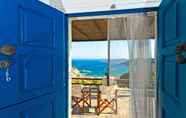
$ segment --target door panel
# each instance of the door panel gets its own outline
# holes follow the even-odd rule
[[[180,64],[176,62],[176,49],[177,45],[182,43],[186,41],[186,35],[182,33],[182,32],[186,30],[186,25],[184,22],[185,18],[186,20],[186,15],[183,16],[184,12],[186,8],[181,5],[186,5],[186,4],[185,0],[163,0],[159,9],[159,13],[158,20],[159,18],[158,27],[159,35],[158,46],[158,70],[159,88],[160,104],[159,108],[160,112],[160,118],[185,118],[186,116],[185,110],[186,108],[186,101],[185,96],[186,98],[186,92],[184,92],[186,82],[185,77],[186,75],[184,71],[186,69],[186,65],[184,64]]]
[[[3,118],[57,118],[56,115],[55,110],[56,112],[56,105],[55,98],[54,96],[56,95],[47,95],[45,96],[44,96],[36,100],[32,100],[28,102],[11,107],[8,108],[3,110],[0,110],[0,116]]]
[[[55,80],[56,78],[54,77],[56,73],[54,71],[55,67],[55,63],[59,63],[55,61],[56,56],[55,49],[57,48],[55,44],[57,39],[56,36],[57,35],[55,31],[56,31],[58,27],[54,24],[58,24],[59,23],[55,20],[60,16],[58,16],[58,12],[48,7],[43,5],[36,2],[28,2],[20,1],[18,10],[19,14],[19,24],[20,32],[18,32],[20,37],[19,45],[17,54],[19,63],[18,62],[18,67],[20,67],[18,70],[18,78],[22,78],[21,79],[18,86],[19,86],[19,92],[20,98],[24,99],[36,96],[55,91]],[[33,6],[30,5],[32,4]]]
[[[17,113],[18,111],[21,117],[22,118],[56,118],[55,115],[55,101],[52,97],[54,96],[45,96],[45,98],[39,99],[38,100],[33,102],[31,101],[30,103],[18,106],[19,111],[18,109],[17,111]],[[41,100],[43,101],[40,101]],[[20,108],[21,107],[23,108]]]
[[[66,50],[63,49],[65,45],[64,36],[64,14],[38,1],[34,0],[0,0],[0,17],[1,21],[0,26],[0,47],[6,44],[12,44],[16,49],[16,54],[9,56],[0,53],[0,60],[8,60],[11,62],[11,66],[8,68],[9,74],[11,81],[6,82],[6,73],[7,69],[0,69],[0,92],[2,95],[0,98],[0,108],[1,108],[33,99],[36,99],[41,96],[48,94],[59,93],[58,96],[61,100],[61,94],[67,90],[63,88],[63,72],[66,68],[61,67],[65,59],[64,55]],[[38,110],[37,107],[36,107],[28,111],[33,111],[24,114],[33,114],[29,116],[32,118],[36,118],[43,115],[35,116],[37,111],[42,110],[43,114],[47,114],[52,109],[45,109],[53,106],[46,106]],[[45,118],[53,118],[49,113]],[[57,103],[60,104],[58,108],[62,107],[62,103]],[[25,115],[26,118],[30,115]]]
[[[20,72],[21,70],[19,77],[22,78],[23,82],[21,83],[20,84],[21,89],[23,92],[35,90],[40,89],[53,88],[54,84],[55,84],[53,79],[53,65],[54,61],[53,56],[49,55],[44,55],[41,53],[37,54],[29,55],[20,55],[19,59],[20,65]],[[39,72],[40,73],[46,73],[44,74],[34,74]],[[37,56],[37,59],[34,58]],[[47,61],[46,59],[47,57]]]
[[[54,33],[54,19],[41,11],[34,11],[33,7],[32,9],[30,9],[28,8],[23,5],[23,6],[19,8],[20,16],[20,29],[22,34],[21,35],[21,44],[27,46],[45,47],[47,48],[54,47],[54,41],[53,37]],[[36,28],[36,26],[39,27],[43,27],[41,28]]]

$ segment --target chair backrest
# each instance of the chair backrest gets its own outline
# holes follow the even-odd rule
[[[72,96],[79,97],[81,97],[82,93],[81,92],[81,85],[72,85]]]
[[[100,86],[100,89],[102,98],[108,99],[112,99],[112,98],[116,97],[117,86]]]

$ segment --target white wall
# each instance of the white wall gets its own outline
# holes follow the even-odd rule
[[[38,0],[48,5],[50,5],[50,4],[49,0]]]
[[[111,10],[110,8],[112,4],[115,4],[116,6],[115,10],[116,9],[126,9],[139,8],[150,7],[154,7],[159,6],[161,0],[39,0],[60,10],[66,11],[64,12],[68,13],[83,12],[97,11],[100,11]]]
[[[70,13],[74,12],[78,12],[93,11],[101,11],[110,10],[111,5],[114,4],[116,5],[116,9],[130,9],[135,8],[152,7],[159,6],[160,2],[160,0],[60,0],[63,1],[63,2],[66,12]]]
[[[64,11],[64,8],[62,3],[61,0],[38,0],[40,1],[55,8],[61,11]]]

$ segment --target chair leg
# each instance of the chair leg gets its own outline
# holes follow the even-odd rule
[[[99,115],[100,115],[100,109],[102,100],[101,97],[101,93],[102,92],[98,91],[97,96],[97,101],[96,114]]]
[[[115,114],[119,113],[118,112],[118,103],[116,98],[115,103],[116,105]]]
[[[82,102],[82,99],[78,99],[74,100],[75,104],[72,106],[73,108],[77,106],[80,107],[80,103]]]

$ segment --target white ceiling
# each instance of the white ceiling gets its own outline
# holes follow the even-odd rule
[[[116,7],[115,9],[126,9],[139,8],[150,7],[154,7],[159,6],[160,2],[160,0],[39,0],[46,3],[58,9],[63,10],[67,13],[87,12],[94,11],[102,11],[111,10],[111,8],[110,8],[114,3]]]

